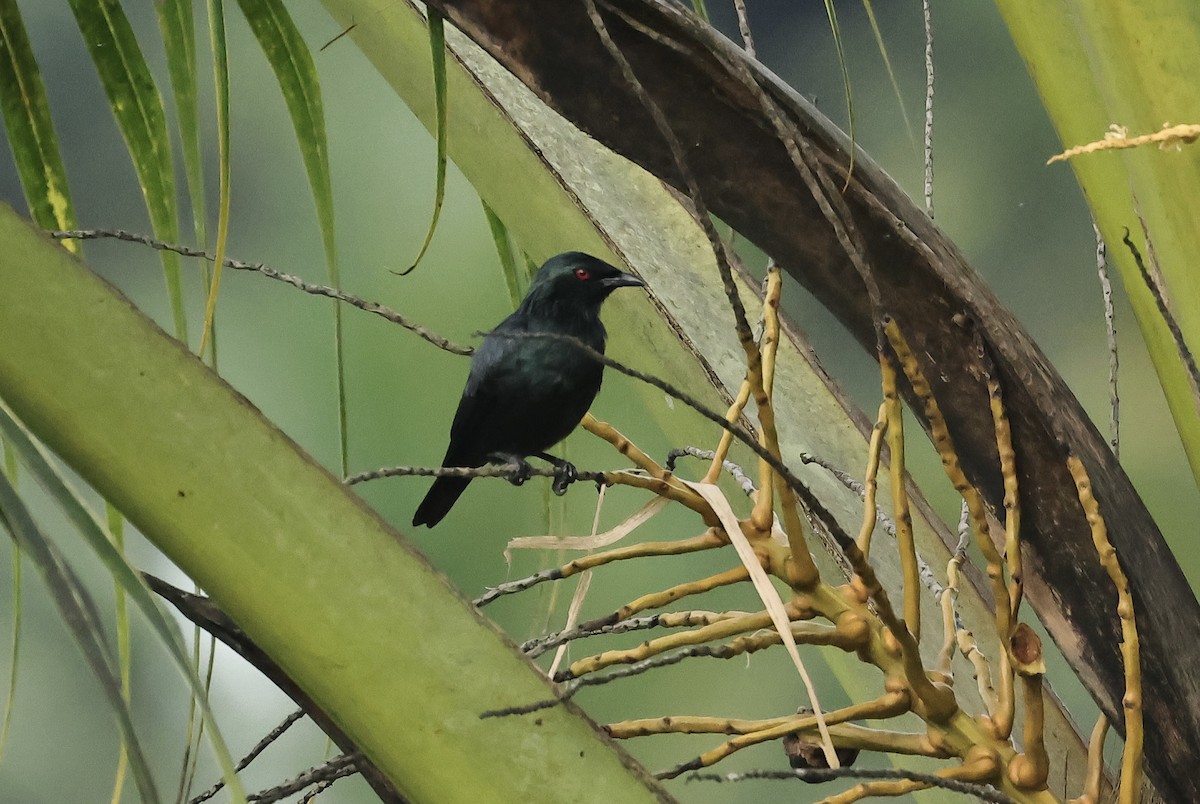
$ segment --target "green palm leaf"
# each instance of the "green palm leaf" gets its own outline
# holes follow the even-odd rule
[[[68,0],[96,68],[131,157],[155,235],[171,243],[179,240],[178,209],[170,144],[161,97],[126,16],[117,0]],[[187,329],[178,256],[164,251],[161,256],[167,283],[176,337],[186,343]]]
[[[75,218],[65,171],[40,72],[15,0],[0,0],[0,104],[9,141],[31,217],[45,228],[69,229],[75,227]],[[66,244],[71,251],[78,252],[78,244]]]
[[[159,798],[143,751],[136,735],[129,706],[122,694],[116,663],[104,638],[104,631],[94,603],[77,577],[36,525],[15,490],[4,476],[0,474],[0,521],[24,554],[28,556],[43,577],[63,620],[68,627],[100,683],[116,717],[133,774],[143,802],[158,802]]]
[[[281,0],[239,0],[239,4],[275,75],[291,118],[315,203],[324,246],[328,277],[332,286],[341,289],[340,271],[337,258],[331,173],[322,96],[317,72],[310,50]],[[340,305],[334,301],[335,353],[338,393],[339,433],[342,476],[348,475],[348,449],[342,315]]]

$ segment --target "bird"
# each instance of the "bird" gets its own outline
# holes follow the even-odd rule
[[[515,463],[521,468],[511,481],[518,486],[529,476],[528,456],[543,458],[556,467],[554,491],[560,495],[575,476],[574,466],[545,452],[576,429],[601,388],[603,366],[568,339],[542,336],[568,336],[603,354],[607,333],[599,315],[603,302],[616,288],[644,286],[644,281],[593,256],[575,250],[552,257],[539,268],[518,308],[488,333],[472,357],[470,371],[451,427],[449,444],[442,463],[443,467],[480,467],[490,462]],[[415,512],[412,523],[432,527],[443,519],[471,481],[469,477],[437,477]]]

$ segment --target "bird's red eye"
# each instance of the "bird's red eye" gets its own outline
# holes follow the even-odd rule
[[[574,273],[578,280],[585,281],[591,278],[591,273],[588,269],[584,268],[575,268]]]

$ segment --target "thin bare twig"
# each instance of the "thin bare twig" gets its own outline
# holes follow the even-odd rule
[[[892,779],[913,781],[975,797],[994,804],[1013,804],[1013,799],[992,787],[898,768],[884,769],[870,769],[850,767],[836,768],[802,768],[790,770],[756,770],[723,774],[711,773],[693,773],[687,777],[686,781],[737,782],[753,780],[785,780],[794,779],[809,782],[824,782],[843,778],[888,780]]]
[[[247,796],[247,800],[259,804],[272,804],[316,784],[333,781],[358,772],[356,763],[360,756],[352,754],[343,754],[320,766],[315,767],[278,786]]]
[[[692,446],[684,447],[670,450],[665,464],[667,470],[674,472],[676,462],[679,457],[688,456],[710,461],[715,459],[717,451],[704,449]],[[748,496],[754,494],[757,490],[752,479],[748,476],[740,465],[726,459],[722,461],[722,466],[739,485]]]
[[[261,672],[282,691],[302,707],[318,726],[344,751],[357,756],[358,770],[382,801],[391,804],[407,804],[407,800],[395,788],[391,781],[365,757],[357,753],[357,746],[338,726],[292,679],[207,597],[186,592],[148,573],[141,573],[151,590],[171,604],[184,616],[220,640]]]
[[[756,58],[756,50],[749,25],[748,15],[745,0],[734,0],[734,4],[738,20],[740,32],[742,37],[746,54],[751,58]]]
[[[575,338],[547,333],[503,333],[507,337],[528,337],[555,338],[571,341],[588,356],[610,368],[656,387],[687,405],[730,432],[778,471],[814,515],[826,520],[835,538],[839,538],[840,530],[805,485],[779,460],[762,447],[756,438],[737,425],[728,423],[722,415],[709,409],[692,396],[658,378],[627,366],[604,355]],[[458,345],[388,308],[330,287],[314,284],[256,263],[227,259],[223,263],[231,269],[253,271],[291,285],[307,293],[340,300],[366,312],[373,313],[414,332],[431,344],[456,354],[470,355],[474,349]],[[172,251],[183,256],[213,260],[213,256],[205,251],[162,241],[148,236],[119,229],[87,229],[47,232],[56,239],[113,239],[145,245],[158,250]],[[355,483],[389,475],[369,472],[351,478]],[[395,474],[405,474],[408,468],[401,466]],[[486,471],[478,476],[491,476]]]
[[[1106,332],[1109,355],[1109,370],[1110,424],[1111,435],[1110,442],[1115,456],[1119,461],[1120,449],[1120,422],[1119,411],[1120,403],[1118,389],[1119,360],[1116,333],[1112,286],[1107,271],[1106,244],[1097,225],[1093,221],[1093,229],[1096,241],[1096,261],[1097,271],[1102,291]]]
[[[378,315],[413,332],[423,339],[443,350],[460,355],[471,355],[473,348],[456,344],[397,312],[377,303],[367,301],[357,296],[330,287],[308,282],[298,277],[275,270],[260,263],[250,263],[226,258],[222,264],[231,269],[256,272],[269,278],[284,282],[310,294],[339,300],[366,312]],[[114,239],[148,246],[157,250],[174,252],[183,256],[215,261],[215,256],[207,251],[170,243],[141,234],[119,229],[87,229],[77,230],[47,231],[51,237],[58,240]]]
[[[1155,273],[1151,273],[1139,250],[1130,237],[1130,230],[1126,227],[1123,241],[1131,253],[1139,269],[1143,281],[1150,292],[1178,350],[1187,371],[1193,395],[1200,395],[1200,372],[1193,356],[1175,317],[1167,303],[1165,292]],[[1151,266],[1155,264],[1152,244],[1144,222],[1142,222],[1143,234],[1146,239]]]
[[[934,172],[933,167],[933,127],[934,81],[933,38],[931,11],[931,0],[922,0],[925,41],[925,50],[924,55],[926,75],[925,117],[924,134],[924,197],[927,213],[932,220],[934,216],[933,191]]]
[[[235,766],[235,771],[239,772],[243,770],[272,743],[305,714],[304,709],[297,709],[288,715],[285,719],[258,742]],[[189,804],[201,804],[216,795],[225,785],[225,780],[221,779],[207,790],[189,800]]]
[[[560,473],[552,468],[530,466],[526,468],[513,463],[491,464],[480,467],[433,467],[399,466],[376,469],[355,474],[348,477],[343,481],[347,486],[382,478],[405,476],[434,477],[485,478],[499,477],[511,481],[520,476],[557,477]],[[600,484],[607,483],[606,473],[597,471],[577,471],[574,480],[567,479],[567,483],[579,481],[591,481]]]
[[[527,714],[556,706],[572,698],[583,688],[593,686],[601,686],[625,678],[641,674],[657,668],[673,665],[693,656],[704,655],[700,652],[704,647],[712,650],[711,646],[696,646],[677,653],[659,655],[625,666],[615,668],[605,672],[572,679],[560,685],[561,692],[557,697],[516,706],[486,711],[480,714],[480,719]]]
[[[706,624],[745,615],[747,612],[695,612],[666,612],[646,617],[629,618],[615,622],[591,622],[531,639],[520,645],[520,650],[528,656],[534,658],[562,644],[578,639],[599,635],[618,634],[661,627],[668,628],[690,627],[699,624]]]
[[[688,163],[683,148],[665,115],[638,78],[621,50],[613,40],[596,6],[595,0],[584,0],[587,14],[602,43],[620,70],[624,79],[652,119],[671,152],[676,167],[694,209],[696,220],[703,230],[714,253],[724,289],[735,319],[735,329],[740,342],[749,349],[753,347],[753,337],[735,281],[727,250],[717,230]]]

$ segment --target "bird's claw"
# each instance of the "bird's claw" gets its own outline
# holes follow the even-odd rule
[[[578,480],[578,472],[575,466],[569,462],[562,461],[555,466],[555,473],[551,489],[556,496],[563,496],[566,492],[569,485]]]
[[[532,466],[526,461],[520,458],[516,463],[517,467],[509,481],[515,486],[522,486],[532,475]]]
[[[517,486],[521,486],[532,477],[532,467],[522,456],[497,453],[489,457],[496,462],[510,464],[514,466],[512,473],[507,478],[512,485]]]

